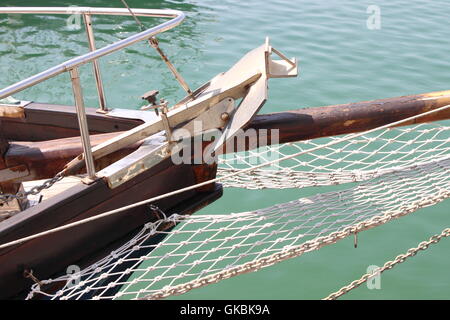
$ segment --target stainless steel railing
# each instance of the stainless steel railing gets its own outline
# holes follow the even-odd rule
[[[158,34],[171,29],[178,25],[184,20],[185,16],[183,12],[175,10],[141,9],[132,9],[132,14],[128,9],[114,8],[65,7],[0,7],[0,14],[62,14],[69,15],[78,14],[83,16],[90,52],[67,61],[0,90],[0,100],[54,77],[65,72],[69,72],[72,84],[84,153],[87,172],[90,179],[95,179],[95,170],[89,137],[89,132],[84,107],[84,101],[79,78],[78,67],[89,62],[93,62],[93,68],[97,89],[100,107],[103,111],[107,111],[106,101],[98,61],[99,58],[127,47],[140,41],[147,40]],[[168,21],[129,37],[106,46],[100,49],[95,49],[94,31],[92,26],[91,15],[111,15],[130,16],[133,15],[145,17],[172,18]]]

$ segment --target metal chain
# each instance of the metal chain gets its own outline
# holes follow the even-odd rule
[[[17,200],[24,199],[29,195],[35,195],[39,194],[42,190],[47,189],[51,187],[57,182],[63,179],[65,175],[64,174],[63,172],[60,172],[57,174],[52,178],[47,180],[42,184],[41,185],[35,186],[28,191],[24,192],[19,192],[15,194],[0,194],[0,201],[3,203],[7,203],[15,199]]]
[[[427,249],[431,244],[435,244],[439,242],[442,238],[450,236],[450,228],[446,228],[438,235],[433,235],[428,241],[424,241],[420,243],[417,247],[409,249],[406,253],[398,255],[394,260],[386,262],[382,268],[376,269],[373,273],[369,273],[365,274],[359,279],[352,282],[348,285],[343,287],[339,290],[331,294],[322,300],[334,300],[354,289],[358,287],[362,284],[368,281],[372,276],[378,275],[387,270],[391,269],[398,264],[403,263],[407,259],[416,255],[419,251],[423,251]]]

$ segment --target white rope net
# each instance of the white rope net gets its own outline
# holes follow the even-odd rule
[[[436,123],[381,130],[357,138],[350,135],[332,147],[316,148],[337,138],[328,138],[271,146],[248,152],[225,156],[221,159],[219,173],[223,178],[224,186],[254,189],[271,188],[303,188],[313,186],[323,186],[316,194],[254,211],[226,214],[196,214],[192,216],[173,215],[147,225],[129,242],[95,264],[77,273],[43,281],[44,286],[33,285],[29,298],[41,293],[52,299],[158,299],[186,292],[190,290],[244,273],[256,270],[335,242],[348,236],[445,200],[450,196],[450,121]],[[281,162],[268,168],[239,172],[256,164],[312,148],[316,150]],[[60,283],[60,289],[54,294],[46,293],[46,285]],[[326,185],[339,185],[332,188]]]
[[[448,137],[450,128],[443,124],[424,124],[401,128],[388,129],[345,141],[310,152],[307,150],[316,148],[334,141],[342,140],[342,137],[332,137],[270,146],[246,152],[227,154],[220,159],[221,166],[218,170],[218,175],[226,178],[220,182],[226,187],[233,187],[255,189],[276,188],[278,189],[333,185],[367,180],[382,174],[405,169],[413,165],[422,164],[448,156],[450,148]],[[252,167],[258,164],[298,153],[305,150],[307,154],[274,164],[269,168],[258,169],[242,174],[238,173],[241,169]],[[231,172],[237,175],[229,176]]]

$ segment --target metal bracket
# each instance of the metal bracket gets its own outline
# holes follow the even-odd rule
[[[183,139],[190,138],[201,134],[209,130],[223,128],[228,121],[228,117],[224,117],[224,114],[232,114],[234,110],[234,99],[230,98],[226,98],[215,105],[209,108],[198,117],[192,120],[180,127],[170,132],[172,133],[165,140],[160,132],[146,139],[139,149],[104,169],[98,172],[98,176],[104,178],[107,182],[110,188],[114,188],[131,179],[141,173],[149,169],[168,157],[174,152],[178,152],[179,148],[183,148]],[[176,137],[177,141],[173,141],[171,137]]]
[[[270,46],[269,47],[269,53],[271,54],[272,52],[278,55],[283,60],[274,60],[270,59],[268,65],[268,77],[271,78],[297,77],[298,73],[297,62],[296,58],[289,59],[286,56],[276,49]]]
[[[161,114],[161,118],[165,133],[168,144],[168,147],[166,152],[170,154],[170,150],[172,146],[174,141],[172,139],[172,129],[170,125],[169,119],[167,115],[168,111],[167,104],[160,108]]]
[[[141,98],[148,101],[149,105],[142,107],[141,110],[154,110],[157,116],[161,113],[161,119],[166,136],[167,140],[169,144],[167,152],[171,153],[170,152],[171,147],[173,143],[172,138],[172,129],[170,125],[169,119],[167,115],[168,111],[168,102],[163,99],[160,100],[160,104],[156,104],[157,96],[160,92],[156,90],[152,90],[142,95]]]
[[[208,130],[221,128],[225,127],[229,120],[235,109],[235,99],[228,97],[217,104],[210,108],[193,120],[190,121],[186,124],[181,127],[174,130],[173,135],[178,141],[181,139],[196,136]]]
[[[159,107],[163,113],[153,121],[148,122],[134,128],[104,143],[98,145],[91,150],[95,160],[129,145],[151,136],[160,131],[165,131],[168,143],[171,143],[174,129],[182,127],[195,119],[208,121],[205,114],[212,115],[213,109],[222,101],[228,98],[236,100],[243,98],[238,107],[229,113],[221,114],[222,123],[219,124],[224,127],[223,134],[213,142],[213,151],[215,152],[249,122],[267,100],[267,82],[270,77],[289,77],[297,75],[297,64],[295,60],[289,60],[280,52],[270,46],[267,38],[265,44],[249,52],[229,70],[218,75],[186,97],[169,110],[167,110],[167,105]],[[70,172],[72,168],[79,168],[82,158],[75,158],[66,167],[66,171]],[[151,103],[156,103],[156,92],[150,92],[143,96]],[[269,55],[273,52],[283,58],[282,62],[272,60]],[[219,119],[216,114],[213,119]]]
[[[265,43],[261,46],[247,53],[242,59],[223,75],[219,75],[218,79],[214,79],[215,84],[219,83],[220,85],[229,81],[246,73],[251,72],[256,73],[260,71],[261,75],[256,81],[250,85],[248,90],[235,113],[233,115],[225,128],[221,137],[215,141],[212,147],[215,154],[228,140],[232,139],[239,130],[247,125],[264,104],[268,97],[268,79],[271,78],[293,77],[297,75],[297,64],[295,59],[291,60],[287,59],[282,53],[270,46],[269,41],[267,37]],[[278,55],[284,59],[280,61],[273,61],[270,56],[273,51]]]

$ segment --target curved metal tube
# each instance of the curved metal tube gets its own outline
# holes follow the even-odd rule
[[[117,51],[124,48],[141,41],[149,39],[157,34],[171,29],[177,26],[184,20],[185,16],[183,12],[176,10],[138,9],[133,9],[133,13],[137,16],[167,18],[173,18],[168,21],[139,33],[96,50],[72,59],[44,71],[0,90],[0,99],[3,99],[14,94],[74,68],[93,61],[101,57]],[[0,14],[67,14],[114,15],[131,16],[130,12],[126,9],[108,8],[70,7],[0,7]]]

